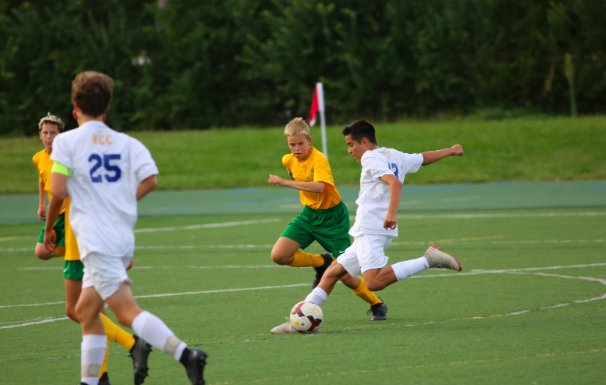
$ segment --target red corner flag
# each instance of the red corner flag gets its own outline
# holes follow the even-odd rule
[[[323,90],[322,83],[317,83],[316,85],[314,94],[310,111],[310,115],[309,120],[310,126],[314,126],[316,122],[316,114],[319,112],[324,113],[324,103]]]

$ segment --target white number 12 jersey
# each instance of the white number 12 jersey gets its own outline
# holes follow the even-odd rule
[[[158,174],[158,169],[147,148],[139,141],[127,135],[113,130],[100,121],[88,121],[78,128],[57,136],[54,141],[51,159],[67,167],[71,172],[67,180],[68,193],[71,199],[70,222],[76,237],[81,258],[85,258],[91,252],[114,257],[133,256],[135,243],[133,229],[137,219],[137,206],[136,193],[138,183],[151,176]]]
[[[356,203],[358,207],[354,224],[348,233],[354,237],[364,234],[377,234],[398,237],[398,226],[393,230],[387,230],[383,228],[383,222],[389,208],[389,186],[378,179],[385,175],[395,175],[404,184],[405,174],[417,172],[423,162],[423,156],[419,154],[407,154],[393,149],[381,147],[364,153],[360,162],[362,166],[360,181],[360,191]]]

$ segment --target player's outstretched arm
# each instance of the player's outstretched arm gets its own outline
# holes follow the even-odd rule
[[[137,187],[136,197],[138,201],[148,194],[150,192],[156,187],[158,183],[156,175],[153,175],[149,177],[140,182]]]
[[[270,174],[269,180],[268,181],[269,185],[279,185],[284,187],[288,187],[299,190],[316,193],[322,193],[325,186],[324,182],[300,182],[284,180],[284,179],[278,176]]]
[[[446,157],[451,156],[462,156],[464,152],[462,146],[459,144],[455,144],[450,148],[434,151],[423,152],[422,155],[424,159],[423,165],[428,165],[436,162]]]
[[[383,228],[388,229],[395,229],[397,225],[397,212],[401,199],[402,183],[396,176],[391,174],[387,174],[380,178],[381,181],[389,186],[390,199],[387,213],[384,220]]]

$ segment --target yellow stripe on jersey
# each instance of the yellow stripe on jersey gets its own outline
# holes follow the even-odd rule
[[[75,234],[74,234],[69,221],[69,217],[71,202],[70,198],[66,198],[65,203],[65,231],[64,235],[65,239],[65,261],[75,261],[80,260],[80,256],[76,239]]]
[[[300,163],[292,154],[285,155],[281,161],[294,178],[296,182],[325,182],[325,187],[322,193],[313,193],[300,190],[300,198],[302,204],[316,210],[322,210],[334,207],[341,202],[340,194],[336,188],[328,160],[323,153],[310,146],[311,153],[307,160]]]

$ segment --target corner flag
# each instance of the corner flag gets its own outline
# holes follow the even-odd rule
[[[310,115],[309,122],[310,126],[314,126],[316,122],[316,114],[320,112],[321,122],[321,131],[322,137],[323,151],[324,155],[328,158],[326,138],[325,117],[323,87],[322,83],[316,83],[316,85],[311,107],[310,111]]]

